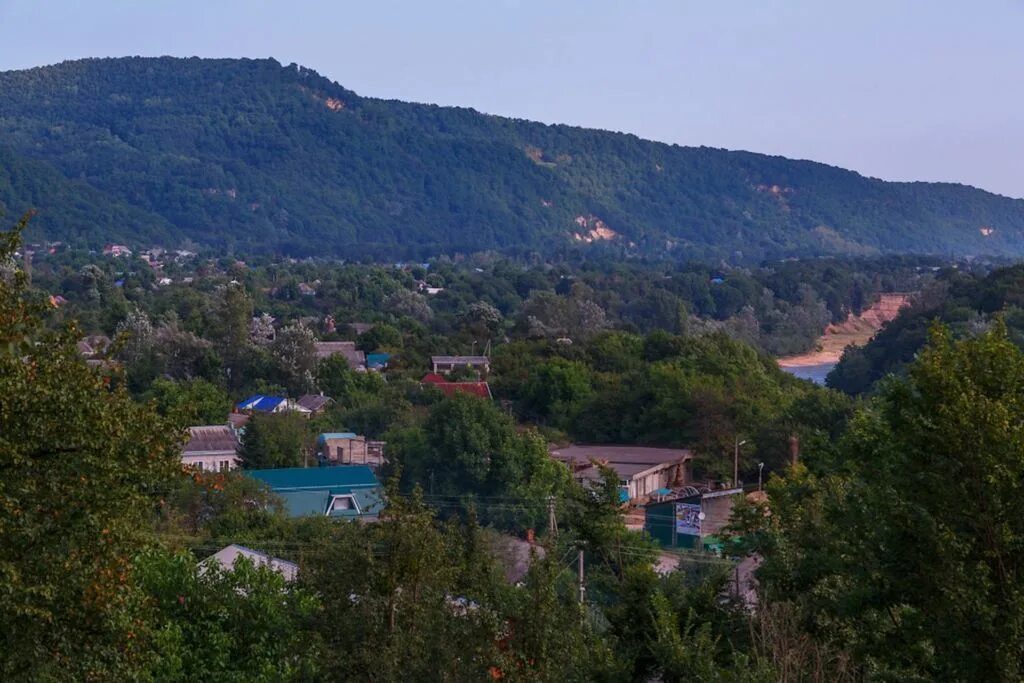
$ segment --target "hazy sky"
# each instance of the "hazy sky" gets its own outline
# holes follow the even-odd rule
[[[1024,0],[787,0],[623,0],[457,0],[364,1],[154,0],[0,0],[0,70],[31,67],[77,57],[143,55],[271,57],[308,66],[364,95],[473,107],[489,113],[630,132],[661,141],[749,150],[824,161],[887,179],[957,181],[1024,198]]]

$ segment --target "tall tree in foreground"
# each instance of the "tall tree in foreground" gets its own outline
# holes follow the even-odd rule
[[[76,351],[73,330],[58,334],[42,331],[40,307],[32,302],[23,273],[6,267],[0,275],[0,441],[0,671],[2,680],[128,680],[143,656],[143,625],[135,620],[139,604],[129,567],[132,555],[144,544],[143,523],[152,508],[154,493],[164,488],[176,470],[175,430],[148,407],[134,403],[123,388],[110,389],[98,372],[87,367]],[[15,230],[0,235],[0,263],[10,264],[24,221]]]
[[[953,342],[945,328],[937,327],[906,380],[889,380],[874,403],[856,418],[841,447],[839,470],[816,477],[800,466],[786,481],[770,486],[774,532],[761,537],[767,560],[761,575],[769,601],[796,603],[806,628],[824,641],[846,645],[866,676],[883,680],[1012,681],[1024,676],[1024,354],[1009,339],[1001,321],[988,332],[971,340]]]

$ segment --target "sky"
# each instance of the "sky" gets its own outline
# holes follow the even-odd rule
[[[260,0],[0,0],[0,70],[27,68],[81,57],[126,56],[270,57],[307,66],[362,95],[470,107],[493,114],[627,132],[665,142],[739,149],[826,162],[885,179],[961,182],[1015,197],[1024,197],[1024,0],[860,0],[843,2],[815,0],[406,0],[295,0],[271,2]]]

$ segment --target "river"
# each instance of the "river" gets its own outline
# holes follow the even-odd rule
[[[801,379],[807,379],[819,385],[824,385],[826,376],[835,367],[836,361],[817,364],[803,365],[781,366],[781,369]]]

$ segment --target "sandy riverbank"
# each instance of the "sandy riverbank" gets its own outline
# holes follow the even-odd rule
[[[867,343],[885,323],[895,318],[901,309],[909,303],[911,297],[906,294],[882,294],[878,302],[863,311],[860,316],[850,316],[842,323],[829,325],[817,342],[817,349],[812,352],[777,359],[779,366],[785,368],[821,365],[838,362],[846,346],[859,346]]]

